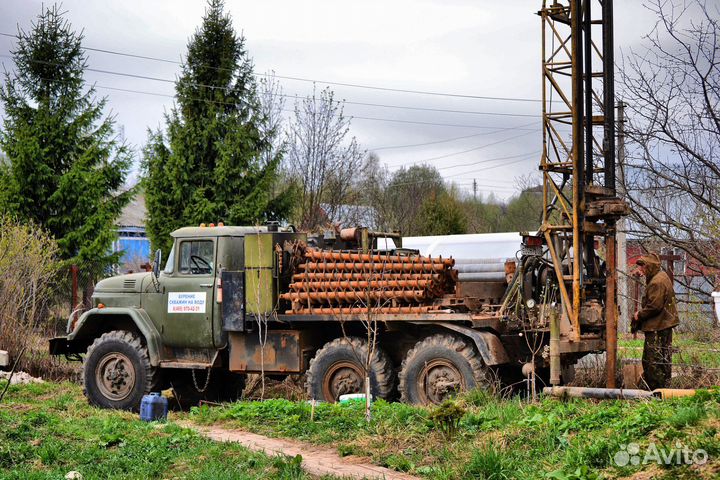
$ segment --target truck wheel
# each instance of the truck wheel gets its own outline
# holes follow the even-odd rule
[[[325,344],[310,361],[306,384],[308,394],[312,399],[329,402],[336,402],[341,394],[365,393],[365,380],[364,367],[368,353],[368,345],[366,341],[356,337],[335,339]],[[382,351],[376,347],[370,358],[370,369],[369,374],[371,395],[375,398],[388,399],[393,392],[395,377],[390,358]]]
[[[425,405],[439,404],[461,392],[476,388],[489,386],[488,373],[474,347],[466,340],[458,336],[446,334],[436,334],[419,342],[408,353],[402,364],[399,376],[399,389],[401,393],[401,401],[412,404]]]
[[[104,408],[129,410],[138,408],[144,395],[150,392],[152,387],[156,369],[151,366],[147,349],[136,334],[126,331],[111,331],[102,335],[94,341],[88,349],[82,374],[82,380],[84,392],[90,404]]]

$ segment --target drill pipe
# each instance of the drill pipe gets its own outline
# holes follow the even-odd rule
[[[282,294],[281,298],[285,300],[296,301],[305,301],[310,300],[311,302],[346,301],[381,300],[399,300],[420,302],[426,299],[426,292],[422,291],[408,290],[402,290],[400,291],[349,291],[327,292],[293,292]]]
[[[292,278],[293,282],[314,281],[363,280],[432,280],[440,280],[440,275],[431,273],[366,273],[320,272],[309,272],[305,273],[294,274]]]
[[[329,260],[343,262],[361,262],[370,263],[374,262],[387,263],[406,263],[429,264],[440,263],[448,267],[452,267],[455,263],[454,259],[450,258],[446,259],[417,256],[411,257],[407,256],[371,254],[366,254],[335,251],[325,251],[314,249],[307,249],[305,255],[308,258],[318,260]]]
[[[311,315],[348,315],[377,314],[402,314],[427,313],[436,309],[432,306],[411,306],[407,307],[384,307],[376,308],[348,307],[310,308],[303,308],[295,310],[287,310],[286,314]]]
[[[412,263],[378,263],[356,262],[308,262],[299,266],[306,271],[321,271],[325,272],[340,271],[358,271],[387,272],[395,273],[406,272],[419,272],[423,273],[438,272],[443,272],[447,267],[441,263],[424,264]]]
[[[384,280],[364,280],[362,281],[338,281],[316,282],[298,282],[290,284],[289,288],[296,291],[348,291],[369,289],[371,290],[394,289],[428,289],[434,287],[432,280],[392,280],[388,281]]]

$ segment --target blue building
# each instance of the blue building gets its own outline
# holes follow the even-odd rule
[[[145,229],[146,211],[144,194],[140,193],[130,201],[121,214],[117,222],[118,239],[113,242],[113,252],[123,252],[118,266],[119,273],[125,273],[131,271],[135,272],[143,270],[142,265],[150,262],[151,253],[149,240]]]

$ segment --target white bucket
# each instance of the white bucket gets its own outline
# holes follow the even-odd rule
[[[354,393],[352,394],[344,394],[339,396],[339,402],[342,403],[346,403],[350,401],[361,400],[365,401],[365,394],[359,393]]]

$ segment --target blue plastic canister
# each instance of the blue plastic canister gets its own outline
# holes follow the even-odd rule
[[[148,395],[142,397],[140,409],[140,419],[143,421],[163,421],[167,419],[168,407],[168,400],[158,392],[152,392]]]

